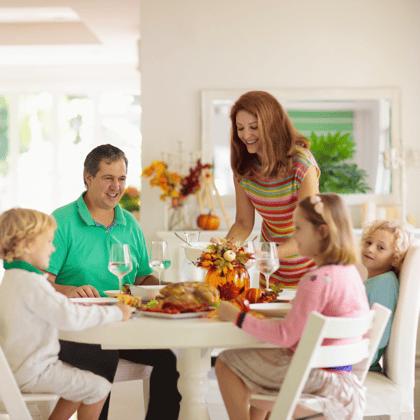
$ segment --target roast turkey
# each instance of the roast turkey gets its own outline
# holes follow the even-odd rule
[[[160,293],[157,298],[158,301],[163,301],[173,303],[179,303],[183,304],[188,303],[188,304],[193,303],[200,305],[207,303],[211,306],[215,306],[220,298],[220,293],[215,287],[209,284],[198,282],[180,282],[168,285],[160,290]]]

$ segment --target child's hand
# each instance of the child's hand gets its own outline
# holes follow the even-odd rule
[[[130,306],[126,304],[120,303],[116,306],[119,307],[122,312],[123,316],[123,321],[127,321],[131,316],[132,315],[132,311],[131,306]]]
[[[219,320],[224,321],[229,321],[235,323],[238,316],[241,311],[238,307],[233,304],[229,302],[223,301],[221,301],[219,306],[217,310],[217,315]]]

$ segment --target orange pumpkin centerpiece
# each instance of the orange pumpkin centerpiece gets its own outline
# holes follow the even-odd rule
[[[250,254],[245,252],[244,248],[233,244],[229,241],[222,239],[218,243],[209,245],[205,251],[201,255],[197,265],[208,270],[205,280],[205,283],[211,284],[218,289],[222,300],[230,300],[234,299],[250,288],[250,280],[248,272],[244,265],[249,259],[254,257]]]
[[[220,220],[219,217],[210,213],[211,214],[201,214],[197,219],[197,226],[204,230],[217,230],[220,224]]]

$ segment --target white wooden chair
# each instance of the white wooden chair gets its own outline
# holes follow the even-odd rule
[[[330,367],[350,365],[361,363],[365,366],[362,376],[365,376],[375,354],[389,318],[391,311],[380,304],[375,304],[369,314],[358,318],[342,318],[326,317],[316,312],[311,313],[279,393],[277,396],[271,396],[256,394],[252,395],[251,400],[252,405],[271,411],[271,418],[277,420],[287,420],[291,419],[297,405],[307,407],[311,410],[316,411],[322,410],[313,398],[303,398],[301,394],[311,369],[321,367]],[[363,336],[370,331],[370,337],[353,344],[326,346],[322,346],[323,338],[347,338]]]
[[[383,359],[384,365],[384,373],[372,372],[368,373],[364,384],[367,388],[367,404],[364,416],[390,416],[390,420],[414,420],[415,361],[420,303],[420,241],[415,241],[411,245],[404,260],[399,279],[400,284],[398,301],[392,324],[389,343]]]
[[[43,420],[47,419],[53,408],[54,404],[57,400],[58,396],[54,394],[22,394],[17,384],[0,345],[0,420]],[[118,365],[114,382],[130,381],[135,380],[143,380],[143,392],[145,412],[147,412],[149,397],[149,378],[153,367],[138,364],[121,359]]]
[[[0,419],[21,420],[28,420],[43,419],[41,412],[46,412],[43,410],[39,412],[37,405],[44,403],[52,402],[58,399],[58,396],[54,394],[22,394],[18,386],[2,349],[0,345],[0,401],[5,408],[7,415],[3,414],[0,414]],[[34,405],[33,410],[29,410],[27,405]]]

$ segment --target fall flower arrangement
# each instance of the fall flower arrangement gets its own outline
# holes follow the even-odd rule
[[[254,258],[251,253],[247,253],[244,248],[225,239],[219,239],[219,242],[214,244],[210,244],[202,254],[198,261],[197,266],[208,270],[211,268],[215,268],[218,273],[228,274],[227,273],[237,267],[243,267],[248,260]]]
[[[135,187],[130,186],[125,189],[125,190],[123,195],[119,203],[122,208],[130,212],[137,211],[139,211],[140,207],[140,191]]]
[[[173,205],[177,202],[181,201],[190,194],[194,194],[201,189],[200,180],[200,176],[203,170],[211,168],[210,164],[203,165],[200,159],[198,159],[195,167],[190,168],[188,175],[183,177],[177,173],[168,171],[168,166],[165,162],[158,160],[153,161],[151,165],[147,166],[143,171],[141,175],[150,178],[150,183],[151,187],[158,186],[162,192],[160,198],[163,202],[167,197],[173,200]]]

